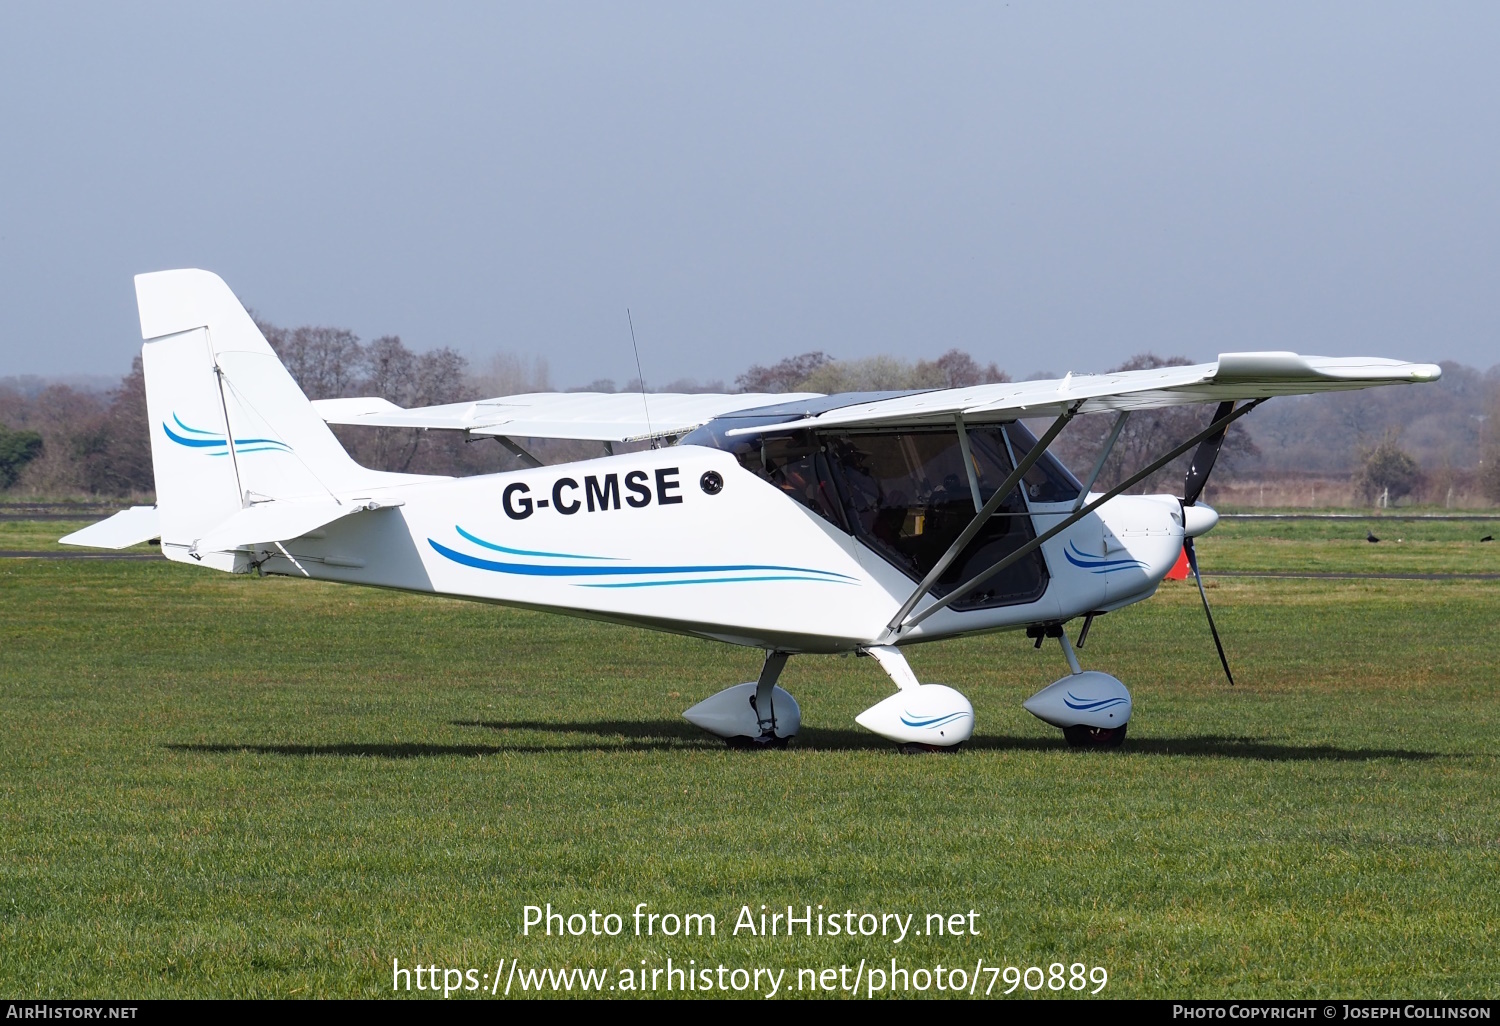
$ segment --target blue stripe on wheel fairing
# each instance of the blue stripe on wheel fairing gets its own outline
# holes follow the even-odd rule
[[[1098,711],[1126,703],[1127,699],[1120,697],[1112,697],[1095,700],[1078,697],[1069,692],[1063,702],[1068,708],[1080,711]]]
[[[951,714],[925,719],[912,720],[907,718],[911,713],[904,713],[901,717],[901,723],[911,727],[926,727],[932,729],[946,724],[954,720],[970,715],[966,712],[960,711]]]

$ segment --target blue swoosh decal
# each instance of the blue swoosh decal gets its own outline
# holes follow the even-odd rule
[[[207,454],[209,455],[227,455],[228,447],[225,437],[216,433],[193,428],[183,423],[174,411],[172,418],[184,431],[205,437],[186,437],[175,432],[166,422],[162,422],[162,427],[169,439],[180,445],[191,448],[223,448],[223,452]],[[235,438],[236,453],[243,453],[271,451],[291,452],[290,447],[277,439],[255,438]]]
[[[163,421],[162,427],[169,438],[178,444],[189,447],[227,447],[223,437],[211,438],[187,438],[177,434]]]
[[[776,571],[807,575],[815,575],[813,579],[834,579],[851,582],[855,579],[841,574],[808,568],[774,565],[695,565],[671,566],[565,566],[502,562],[485,559],[456,551],[430,538],[429,545],[441,555],[455,562],[478,569],[510,574],[551,577],[578,577],[644,575],[695,573],[727,573],[749,571]]]
[[[1089,556],[1076,546],[1076,542],[1070,542],[1064,553],[1069,562],[1082,568],[1088,569],[1097,574],[1105,574],[1122,570],[1143,569],[1146,565],[1139,560],[1129,559],[1104,560]]]
[[[1117,697],[1095,700],[1081,699],[1068,692],[1065,698],[1065,704],[1068,708],[1080,711],[1095,711],[1113,707],[1128,702],[1125,698]]]
[[[935,728],[970,714],[961,711],[942,716],[915,720],[907,718],[912,714],[902,713],[901,722],[909,727],[920,727]]]
[[[835,580],[828,578],[797,575],[770,575],[766,576],[705,578],[682,580],[586,584],[581,586],[595,588],[624,588],[657,587],[691,584],[740,583],[749,582],[792,580],[839,584],[853,584],[851,580]],[[620,570],[620,574],[634,571]]]
[[[550,558],[607,560],[612,561],[619,561],[621,557],[610,557],[590,556],[510,548],[493,543],[480,538],[464,530],[461,526],[455,525],[456,532],[467,540],[485,548],[509,554]]]
[[[172,418],[182,430],[192,434],[214,436],[215,432],[198,429],[186,425],[174,411],[172,415]],[[221,443],[223,441],[222,437],[216,436]]]

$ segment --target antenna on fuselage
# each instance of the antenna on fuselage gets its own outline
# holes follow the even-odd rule
[[[642,372],[639,352],[633,325],[633,318],[630,310],[627,306],[627,316],[638,375],[638,380],[640,384],[651,449],[658,448],[658,443],[651,425],[646,385]]]

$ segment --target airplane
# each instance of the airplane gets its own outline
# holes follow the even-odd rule
[[[1023,629],[1038,647],[1056,638],[1070,672],[1022,703],[1077,748],[1119,748],[1133,708],[1129,689],[1108,672],[1083,669],[1078,656],[1095,618],[1149,598],[1185,551],[1227,676],[1233,682],[1198,570],[1194,541],[1219,521],[1201,497],[1229,425],[1270,397],[1436,381],[1440,367],[1378,358],[1326,358],[1282,352],[1224,353],[1214,363],[941,389],[851,394],[649,394],[539,393],[406,410],[380,398],[308,400],[227,285],[211,272],[185,268],[136,276],[157,505],[134,507],[61,539],[64,543],[117,549],[156,538],[170,560],[232,573],[273,574],[442,595],[589,618],[757,648],[766,653],[759,679],[729,686],[685,711],[686,720],[738,747],[776,748],[798,734],[802,709],[777,682],[790,655],[851,652],[874,657],[896,689],[855,721],[908,751],[952,750],[973,736],[971,701],[951,686],[919,680],[904,656],[906,646],[983,633]],[[337,440],[329,424],[448,430],[497,441],[518,457],[522,470],[460,478],[375,471],[356,464]],[[1216,403],[1206,427],[1106,490],[1093,486],[1133,411]],[[1103,451],[1080,480],[1049,449],[1074,417],[1113,414]],[[600,457],[544,466],[522,444],[532,437],[602,442]],[[1134,495],[1127,490],[1192,450],[1183,495]],[[1022,420],[1049,417],[1051,425],[1037,437]],[[616,454],[615,443],[649,443],[650,447]],[[1083,621],[1075,643],[1068,625]]]

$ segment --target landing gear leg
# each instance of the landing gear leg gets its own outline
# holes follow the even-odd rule
[[[750,698],[750,703],[756,714],[759,733],[757,737],[748,740],[752,746],[767,747],[786,747],[788,737],[778,736],[776,730],[775,697],[776,683],[789,658],[787,653],[773,650],[768,652],[756,685],[755,694]],[[732,745],[736,739],[729,739]]]
[[[1072,673],[1076,675],[1081,674],[1083,671],[1073,646],[1070,641],[1066,632],[1062,627],[1057,627],[1057,636]]]

